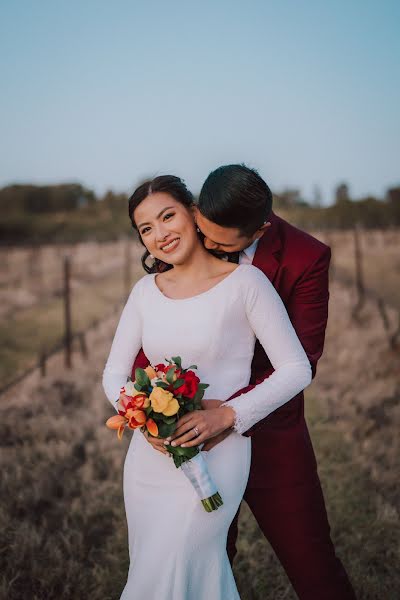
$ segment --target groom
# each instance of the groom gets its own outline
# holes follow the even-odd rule
[[[302,392],[243,434],[252,437],[252,460],[249,480],[244,497],[265,536],[272,546],[287,574],[300,600],[354,600],[355,596],[347,575],[334,550],[315,458],[304,415],[304,397]],[[294,327],[311,363],[313,375],[322,352],[328,313],[328,273],[330,258],[330,249],[318,240],[291,225],[272,212],[272,195],[270,189],[257,172],[243,165],[227,165],[217,169],[208,176],[201,190],[195,216],[199,230],[203,234],[205,247],[218,253],[231,253],[232,260],[257,266],[272,282],[284,303]],[[253,359],[250,385],[236,395],[250,389],[271,375],[274,369],[261,346],[257,341]],[[219,435],[210,438],[203,449],[210,449],[230,434],[214,422],[220,411],[208,411],[204,414],[214,415],[212,426]],[[228,535],[228,552],[231,562],[236,554],[237,514]],[[190,440],[191,434],[181,435],[185,429],[183,425],[177,431],[175,443]],[[143,366],[144,354],[137,356],[134,366]]]

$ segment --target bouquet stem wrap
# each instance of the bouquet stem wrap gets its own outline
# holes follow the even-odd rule
[[[222,499],[218,491],[216,486],[209,473],[207,465],[201,452],[199,452],[192,458],[182,463],[181,468],[184,473],[191,483],[202,502],[203,506],[207,512],[210,512],[217,509],[223,504]]]

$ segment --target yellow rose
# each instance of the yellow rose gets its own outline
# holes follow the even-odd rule
[[[160,412],[166,416],[173,416],[178,412],[179,408],[179,404],[175,397],[174,397],[172,393],[160,387],[155,387],[150,395],[150,399],[151,405],[154,411]]]
[[[178,412],[179,408],[179,404],[176,398],[172,398],[169,402],[167,408],[162,411],[162,413],[166,416],[172,416],[176,414]]]
[[[167,408],[170,401],[173,397],[172,393],[167,391],[160,387],[155,387],[151,393],[149,399],[150,397],[151,406],[155,412],[163,412]]]
[[[151,380],[157,377],[157,374],[153,367],[150,364],[149,366],[144,369],[144,370],[148,376],[150,380]]]

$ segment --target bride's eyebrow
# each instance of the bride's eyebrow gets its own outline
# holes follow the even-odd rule
[[[167,207],[162,210],[157,216],[156,219],[160,218],[165,211],[175,208],[171,206],[172,207]],[[136,226],[139,228],[140,228],[144,225],[146,225],[151,224],[148,222],[144,222]]]

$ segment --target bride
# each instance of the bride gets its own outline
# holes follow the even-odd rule
[[[181,179],[173,176],[160,176],[136,189],[129,201],[129,216],[147,250],[143,262],[150,256],[154,261],[154,272],[145,276],[134,285],[120,319],[103,375],[103,384],[106,395],[114,407],[121,387],[125,384],[138,351],[142,348],[154,366],[173,356],[181,356],[184,368],[196,363],[200,380],[209,384],[204,398],[225,400],[248,384],[256,337],[264,348],[275,370],[271,376],[252,390],[215,408],[215,401],[206,412],[208,417],[224,414],[223,429],[232,427],[232,433],[204,455],[210,474],[223,498],[224,505],[210,514],[205,511],[189,481],[166,453],[155,450],[138,429],[132,437],[125,461],[123,486],[128,528],[130,564],[127,582],[121,598],[128,600],[238,600],[239,596],[226,551],[226,542],[229,526],[239,507],[248,479],[251,456],[251,438],[241,434],[305,388],[311,381],[310,364],[290,322],[283,304],[271,283],[256,267],[226,262],[209,253],[200,241],[194,220],[192,196]]]

